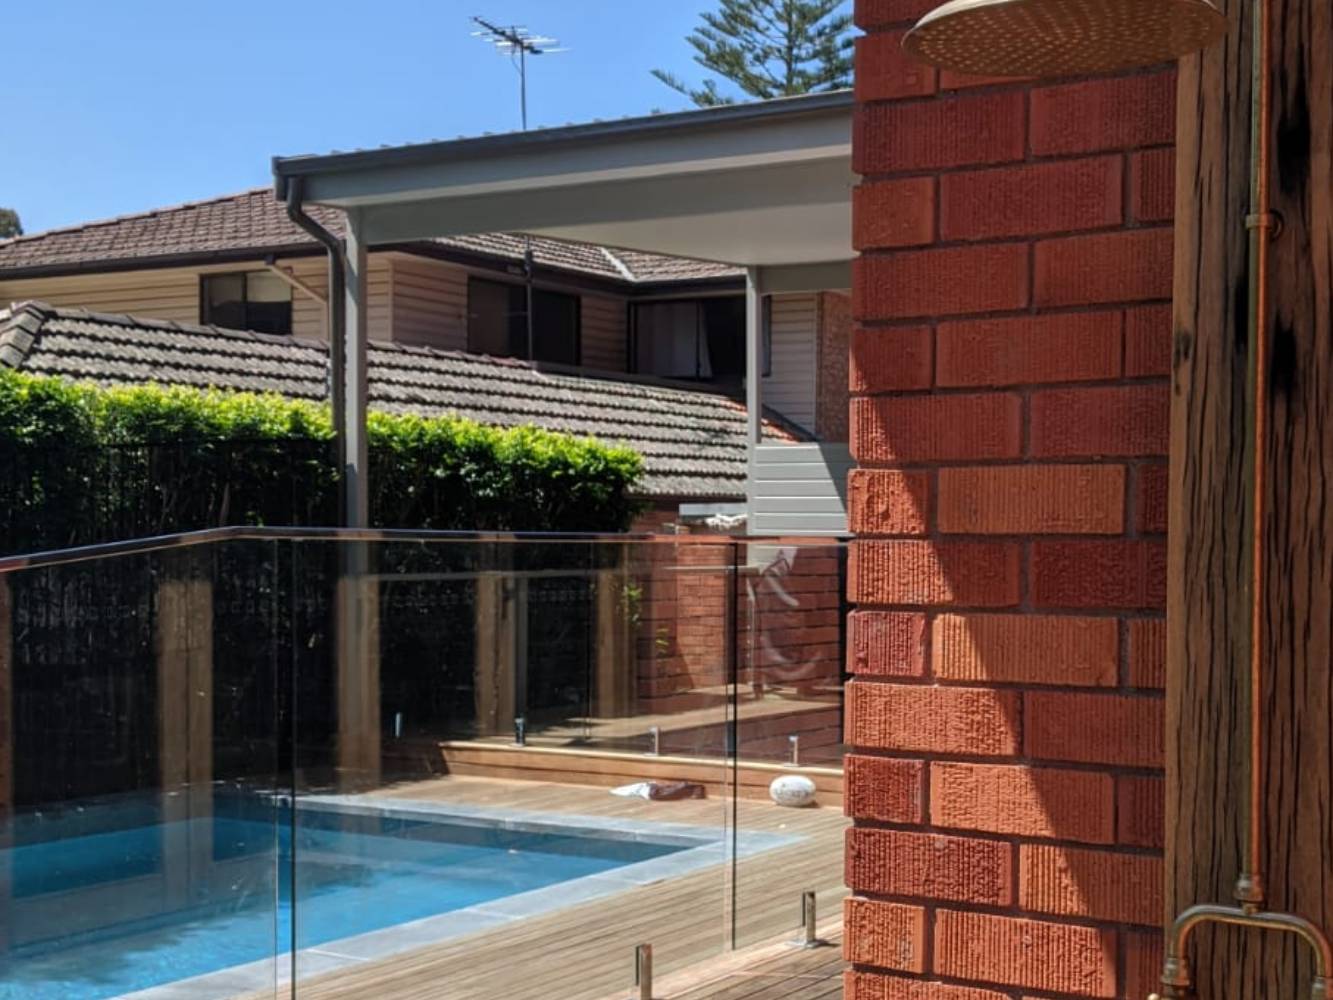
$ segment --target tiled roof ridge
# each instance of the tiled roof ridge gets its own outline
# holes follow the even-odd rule
[[[599,245],[598,248],[608,261],[621,275],[626,281],[633,282],[638,282],[639,278],[631,268],[609,247]]]
[[[0,311],[0,365],[15,368],[22,364],[35,340],[38,332],[50,313],[51,307],[39,302],[26,301]]]
[[[57,227],[0,240],[0,249],[23,243],[35,242],[52,236],[81,232],[92,229],[162,216],[174,212],[214,205],[229,201],[235,201],[272,191],[271,187],[256,187],[241,191],[123,214],[61,227]]]

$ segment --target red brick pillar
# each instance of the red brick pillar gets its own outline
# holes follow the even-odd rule
[[[1051,85],[965,79],[911,63],[898,47],[903,28],[933,4],[919,0],[860,0],[854,162],[863,180],[855,194],[854,329],[851,348],[851,520],[857,537],[849,565],[851,682],[848,693],[847,809],[856,820],[847,847],[847,996],[853,1000],[1018,1000],[1030,997],[1144,997],[1154,987],[1160,960],[1165,532],[1173,181],[1174,75],[1168,71]]]

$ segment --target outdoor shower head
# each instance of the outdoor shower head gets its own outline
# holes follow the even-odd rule
[[[1209,0],[950,0],[928,13],[904,36],[903,48],[925,62],[956,71],[986,76],[1049,77],[1109,72],[1169,61],[1209,46],[1225,33],[1228,21]]]

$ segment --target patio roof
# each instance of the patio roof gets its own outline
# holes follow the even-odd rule
[[[359,527],[366,519],[366,346],[370,324],[365,255],[371,246],[502,231],[743,266],[746,270],[746,437],[751,450],[762,443],[761,296],[767,293],[850,287],[853,97],[848,90],[534,131],[334,154],[274,158],[275,194],[295,217],[311,205],[342,209],[346,221],[341,241],[324,232],[344,296],[330,295],[335,422],[338,426],[346,524]],[[306,214],[303,227],[312,230],[320,224]]]
[[[303,202],[340,207],[359,216],[362,240],[375,244],[504,230],[748,266],[845,262],[851,258],[850,190],[854,180],[850,162],[852,98],[848,90],[754,103],[539,130],[353,152],[274,158],[277,197],[287,199],[290,182],[299,177]]]

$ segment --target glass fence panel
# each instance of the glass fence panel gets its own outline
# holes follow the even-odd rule
[[[257,543],[110,557],[0,574],[0,998],[211,998],[279,995],[286,977],[277,955],[287,950],[280,905],[282,818],[290,792],[282,783],[279,691],[272,654],[282,621],[275,612],[274,543]]]
[[[362,540],[259,529],[249,536],[0,572],[0,998],[203,998],[281,996],[597,999],[633,988],[637,946],[650,945],[657,980],[735,947],[800,934],[802,893],[814,891],[820,924],[836,920],[841,887],[841,752],[845,552],[841,544],[703,536],[493,537],[426,535]],[[814,787],[816,805],[793,809],[773,801],[789,781]]]
[[[294,546],[299,614],[294,645],[298,790],[295,813],[296,993],[329,998],[408,994],[425,998],[601,998],[633,985],[637,945],[650,944],[657,976],[717,955],[727,948],[730,832],[726,756],[732,545],[680,547],[655,541],[507,538],[361,543],[302,541]],[[713,621],[706,666],[702,649],[686,680],[672,675],[684,637],[666,595],[646,585],[652,575],[686,578],[700,594],[694,617]],[[703,759],[677,752],[711,747]]]
[[[835,542],[775,539],[743,541],[739,577],[738,671],[733,712],[737,734],[735,776],[737,847],[733,858],[735,894],[734,945],[743,947],[778,936],[804,941],[808,933],[818,938],[818,925],[838,922],[843,894],[842,847],[847,822],[842,811],[843,696],[846,656],[845,545]]]

